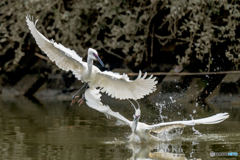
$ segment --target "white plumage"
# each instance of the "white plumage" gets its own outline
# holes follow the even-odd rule
[[[97,67],[93,65],[93,60],[97,60],[103,65],[102,61],[100,59],[96,50],[89,48],[88,52],[88,56],[87,63],[82,61],[82,58],[73,50],[67,48],[62,45],[57,43],[52,40],[49,40],[45,37],[36,29],[37,20],[34,24],[30,16],[26,16],[26,21],[29,28],[38,45],[44,53],[48,56],[51,61],[55,62],[58,67],[66,71],[71,70],[77,79],[83,82],[87,82],[90,87],[100,87],[102,92],[106,92],[109,96],[120,99],[140,99],[156,90],[157,81],[151,76],[148,78],[146,78],[146,72],[142,78],[141,70],[136,80],[129,80],[129,77],[125,74],[122,75],[108,71],[101,72]]]
[[[168,131],[175,128],[181,128],[187,126],[191,126],[201,124],[214,124],[219,123],[223,121],[229,117],[228,113],[220,113],[210,117],[199,119],[194,120],[178,121],[168,122],[151,125],[148,125],[139,121],[141,113],[140,108],[140,106],[136,109],[134,105],[132,104],[133,105],[135,109],[134,120],[130,121],[123,116],[117,112],[112,111],[109,106],[103,105],[100,98],[101,96],[99,92],[101,92],[93,87],[92,89],[88,89],[85,93],[86,101],[87,105],[92,108],[107,115],[107,117],[112,116],[123,122],[123,123],[120,124],[125,124],[130,126],[132,130],[132,134],[130,136],[130,141],[136,142],[140,143],[142,139],[146,140],[147,142],[152,141],[161,141],[158,138],[150,134],[150,131],[157,133],[162,133],[160,132]]]

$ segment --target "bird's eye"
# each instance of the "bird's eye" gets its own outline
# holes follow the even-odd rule
[[[93,55],[97,60],[98,56],[98,55],[94,53],[93,52]]]

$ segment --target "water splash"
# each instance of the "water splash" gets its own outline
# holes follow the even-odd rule
[[[183,128],[176,128],[171,130],[163,132],[157,134],[156,137],[162,141],[170,141],[178,139],[181,139],[181,135],[183,132]]]
[[[173,153],[178,154],[183,153],[183,150],[181,146],[182,146],[182,142],[180,141],[173,143],[166,143],[162,142],[164,143],[159,143],[155,146],[154,150],[150,151],[152,152],[165,153]]]
[[[169,97],[172,103],[175,103],[176,101],[177,100],[173,100],[171,96]]]
[[[200,133],[196,128],[195,130],[194,126],[192,126],[192,130],[194,131],[193,135],[194,134],[202,135],[202,133]],[[190,114],[191,119],[194,120],[193,116]]]
[[[195,149],[191,149],[190,157],[192,158],[192,154],[195,153]]]
[[[193,127],[195,126],[192,126],[192,130],[194,131],[193,135],[194,134],[202,135],[202,133],[201,133],[197,130]]]
[[[157,105],[155,106],[159,106],[159,116],[161,121],[164,122],[164,118],[165,119],[169,118],[167,116],[163,116],[162,113],[162,109],[165,108],[165,100],[164,103],[156,103]]]
[[[166,142],[168,143],[163,142],[159,143],[157,142],[149,144],[145,144],[129,143],[126,146],[130,149],[132,150],[132,157],[128,159],[142,159],[146,160],[159,159],[186,159],[182,147],[182,141],[178,141],[176,142],[170,142],[172,143]]]
[[[126,141],[118,139],[115,137],[114,140],[110,141],[104,141],[101,143],[106,144],[113,144],[117,145],[117,144],[121,145],[122,144],[126,144]]]

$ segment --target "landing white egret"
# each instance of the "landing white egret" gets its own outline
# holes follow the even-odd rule
[[[103,105],[100,98],[102,94],[99,94],[100,90],[93,88],[89,89],[85,92],[85,94],[86,102],[88,106],[100,112],[104,113],[107,117],[112,116],[123,122],[122,124],[125,124],[130,126],[132,130],[132,134],[130,135],[129,140],[135,142],[140,143],[142,139],[146,140],[147,142],[152,141],[161,141],[161,139],[157,138],[157,137],[150,134],[150,130],[151,131],[155,133],[160,133],[162,132],[171,130],[175,128],[182,128],[186,126],[191,126],[199,124],[214,124],[219,123],[223,121],[227,118],[229,117],[228,113],[220,113],[210,117],[199,119],[194,120],[178,121],[168,122],[151,125],[146,124],[139,121],[141,114],[140,106],[138,103],[138,107],[136,110],[136,108],[131,101],[129,101],[133,106],[135,110],[135,114],[133,116],[133,121],[130,121],[123,116],[117,112],[112,111],[109,106],[105,105]]]
[[[66,71],[71,70],[77,79],[82,81],[82,82],[86,83],[91,87],[100,87],[102,93],[106,92],[110,96],[114,98],[121,99],[134,99],[136,100],[144,97],[144,96],[149,94],[156,90],[157,81],[155,81],[155,76],[153,79],[152,75],[148,78],[146,78],[147,74],[145,73],[142,78],[141,70],[139,71],[139,75],[134,81],[130,80],[128,76],[125,74],[122,75],[108,71],[101,72],[97,67],[93,65],[93,60],[98,60],[103,67],[104,65],[100,59],[96,50],[91,48],[88,49],[87,63],[82,61],[82,58],[73,50],[66,48],[62,45],[53,41],[54,40],[49,40],[45,37],[36,29],[37,19],[35,24],[30,16],[26,16],[26,21],[29,28],[38,45],[44,53],[48,56],[51,61],[55,62],[58,67]],[[74,94],[73,99],[76,98]]]

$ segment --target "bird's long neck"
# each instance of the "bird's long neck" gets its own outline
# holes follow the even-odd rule
[[[93,60],[92,58],[88,57],[87,60],[88,68],[88,72],[89,76],[90,76],[92,72]]]
[[[138,121],[138,119],[134,121],[133,120],[132,128],[132,132],[135,133],[136,133],[136,131],[139,119]]]

